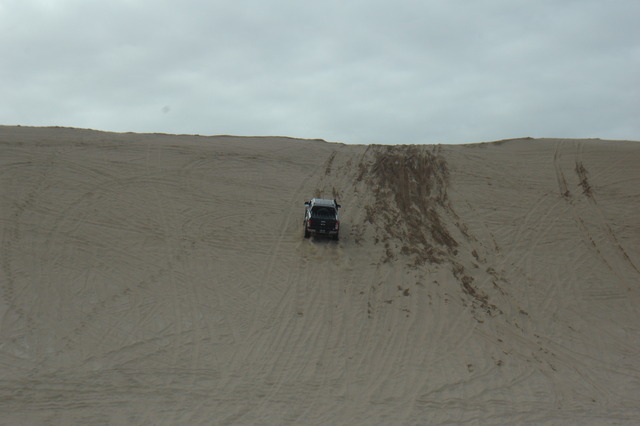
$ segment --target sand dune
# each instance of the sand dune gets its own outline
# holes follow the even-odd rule
[[[358,146],[288,138],[117,134],[75,129],[8,127],[0,127],[0,422],[7,424],[451,424],[638,424],[640,411],[640,143],[624,141],[525,139],[473,145]],[[303,201],[313,196],[336,198],[343,204],[341,242],[302,239]]]

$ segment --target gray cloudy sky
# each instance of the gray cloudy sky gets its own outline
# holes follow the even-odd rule
[[[640,140],[640,0],[331,0],[315,1],[293,0],[0,0],[0,124],[55,125],[120,131],[203,134],[280,135],[353,143],[467,143],[519,137],[566,137]]]

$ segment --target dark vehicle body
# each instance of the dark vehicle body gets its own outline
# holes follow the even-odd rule
[[[305,203],[304,233],[304,237],[308,238],[312,235],[316,236],[320,235],[330,237],[335,240],[339,240],[339,227],[338,210],[341,206],[335,200],[327,199],[314,198]]]

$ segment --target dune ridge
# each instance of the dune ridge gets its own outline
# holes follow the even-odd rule
[[[101,132],[85,129],[0,126],[0,417],[8,424],[46,423],[63,424],[527,424],[638,424],[640,389],[640,142],[627,141],[524,139],[465,145],[354,145],[278,137],[200,136]],[[303,202],[312,196],[338,199],[342,206],[340,243],[302,238]]]

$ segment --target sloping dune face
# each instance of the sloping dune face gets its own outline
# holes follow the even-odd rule
[[[0,127],[0,413],[6,423],[103,424],[296,424],[635,423],[640,416],[640,143],[590,140],[520,140],[464,146],[355,146],[296,139],[117,134],[72,129]],[[303,239],[303,202],[312,197],[335,198],[341,203],[341,241]]]

